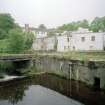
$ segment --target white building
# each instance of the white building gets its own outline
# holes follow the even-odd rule
[[[35,36],[37,38],[42,38],[47,37],[48,31],[49,30],[44,27],[45,26],[41,27],[39,26],[38,28],[30,27],[29,24],[25,24],[24,28],[23,26],[22,28],[24,32],[32,32]]]
[[[104,39],[105,33],[101,32],[96,32],[98,33],[89,32],[86,28],[85,30],[81,29],[79,31],[75,32],[66,32],[62,34],[63,35],[57,37],[58,42],[57,49],[58,52],[71,51],[81,51],[96,50],[104,50],[104,41],[105,43]]]
[[[32,27],[29,26],[29,24],[25,24],[25,26],[23,28],[22,26],[23,32],[32,32],[35,36],[36,34],[36,28]]]
[[[56,44],[56,36],[51,36],[53,37],[46,37],[36,38],[33,43],[32,47],[34,50],[41,51],[55,51],[57,45]]]
[[[104,50],[105,46],[105,33],[103,32],[98,32],[94,33],[90,31],[87,29],[79,28],[79,30],[74,32],[67,32],[65,31],[64,33],[56,35],[49,37],[47,37],[47,35],[46,31],[41,32],[38,30],[37,36],[35,40],[34,41],[32,48],[35,50],[49,51],[53,51],[57,50],[59,52],[74,51],[82,51],[97,50]]]
[[[47,30],[36,29],[35,32],[36,30],[36,38],[42,38],[47,37]]]

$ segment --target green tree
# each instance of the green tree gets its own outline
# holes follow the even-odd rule
[[[7,34],[3,29],[0,29],[0,40],[4,39],[5,37],[6,39]]]
[[[45,25],[44,24],[40,24],[38,28],[42,30],[46,30],[47,29]]]
[[[9,37],[8,41],[9,45],[8,43],[8,49],[10,53],[19,53],[23,51],[24,51],[25,45],[25,36],[23,32],[20,28],[16,28],[18,29],[13,29],[9,31]]]
[[[72,31],[77,30],[78,27],[77,26],[75,22],[71,22],[73,23],[65,24],[62,26],[58,27],[58,30],[68,31]]]
[[[90,29],[91,30],[94,32],[98,32],[99,30],[103,31],[105,27],[104,26],[102,19],[102,18],[97,17],[91,22]]]
[[[11,53],[19,53],[25,50],[27,50],[31,48],[33,41],[34,36],[33,34],[28,32],[29,33],[24,33],[21,28],[20,28],[18,24],[15,23],[13,18],[12,18],[10,14],[0,14],[0,53],[5,53],[3,52],[8,53],[6,52]],[[43,28],[45,26],[43,25],[39,26]]]
[[[9,30],[13,29],[14,28],[19,27],[14,21],[14,19],[10,16],[12,15],[8,14],[0,13],[0,39],[3,39],[8,37],[8,34]]]
[[[105,31],[105,16],[101,18],[102,27],[102,31]]]
[[[58,30],[69,31],[74,31],[78,30],[79,27],[88,28],[89,28],[89,24],[87,20],[83,20],[83,21],[72,22],[68,24],[64,24],[63,26],[58,27]]]
[[[85,28],[89,28],[89,24],[87,20],[85,18],[84,20],[76,22],[78,29],[80,27]]]
[[[27,32],[23,33],[25,34],[25,50],[27,50],[31,48],[33,43],[33,41],[35,37],[33,33],[31,32]]]
[[[2,29],[6,31],[7,32],[11,29],[12,29],[17,26],[16,25],[14,22],[14,19],[12,18],[10,14],[0,14],[0,29]]]

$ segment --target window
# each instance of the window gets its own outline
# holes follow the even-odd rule
[[[81,37],[81,41],[84,42],[85,41],[85,37]]]
[[[92,36],[91,39],[91,41],[95,41],[95,36]]]
[[[75,50],[75,46],[73,46],[73,50]]]
[[[69,37],[67,37],[67,41],[69,42]]]
[[[64,51],[66,48],[66,46],[64,46]]]

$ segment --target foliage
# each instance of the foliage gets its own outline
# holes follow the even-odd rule
[[[7,35],[7,33],[2,29],[0,29],[0,40],[5,39]]]
[[[45,25],[44,24],[40,24],[38,28],[44,30],[42,29],[46,29]]]
[[[18,26],[19,27],[14,21],[14,20],[11,16],[10,14],[2,14],[4,13],[0,14],[0,39],[7,38],[5,37],[9,34],[6,33],[10,32],[8,31]]]
[[[27,32],[23,33],[25,34],[25,50],[27,50],[31,48],[33,43],[34,35],[32,32]]]
[[[33,41],[33,37],[34,37],[32,33],[26,32],[28,33],[24,33],[21,28],[20,28],[18,24],[15,23],[13,18],[12,18],[10,14],[0,14],[0,53],[19,53],[25,51],[23,50],[27,50],[31,48]]]
[[[58,30],[68,31],[72,31],[77,30],[76,24],[73,22],[72,23],[66,24],[65,24],[62,26],[58,27]]]
[[[8,39],[2,39],[4,40],[0,40],[0,53],[7,53],[9,49],[8,48]]]
[[[99,18],[100,17],[96,17],[92,22],[90,26],[90,30],[94,31],[92,32],[105,31],[105,17]]]
[[[19,53],[23,51],[24,50],[25,42],[24,36],[25,38],[25,36],[22,30],[18,28],[17,29],[13,29],[9,31],[9,41],[8,39],[9,42],[8,49],[10,49],[10,53]]]
[[[19,28],[15,28],[17,29],[12,29],[9,33],[8,45],[8,49],[10,53],[21,53],[25,50],[27,50],[31,48],[33,41],[34,35],[30,32],[24,32]]]
[[[58,27],[58,30],[69,31],[74,31],[78,29],[79,27],[88,28],[89,26],[89,24],[87,20],[83,20],[83,21],[72,22],[68,24],[64,24],[63,26]]]
[[[78,30],[79,27],[86,28],[87,28],[92,31],[95,32],[99,32],[100,31],[104,32],[105,30],[105,16],[103,17],[97,17],[89,24],[90,23],[86,20],[85,19],[81,21],[73,22],[72,22],[68,24],[64,24],[64,25],[57,28],[57,30],[66,31],[74,31]]]
[[[80,27],[85,28],[89,28],[89,24],[87,20],[85,18],[83,21],[79,21],[76,23],[78,28]]]

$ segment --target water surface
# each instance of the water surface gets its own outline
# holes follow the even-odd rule
[[[57,76],[49,74],[41,74],[43,75],[38,75],[31,78],[27,78],[18,80],[14,80],[7,82],[0,83],[0,105],[81,105],[81,103],[85,104],[86,105],[105,105],[105,96],[104,92],[100,91],[95,91],[91,88],[88,87],[84,84],[80,82],[71,80],[67,80],[63,78],[61,78]],[[61,94],[58,94],[59,93]],[[74,101],[75,100],[77,101]]]

